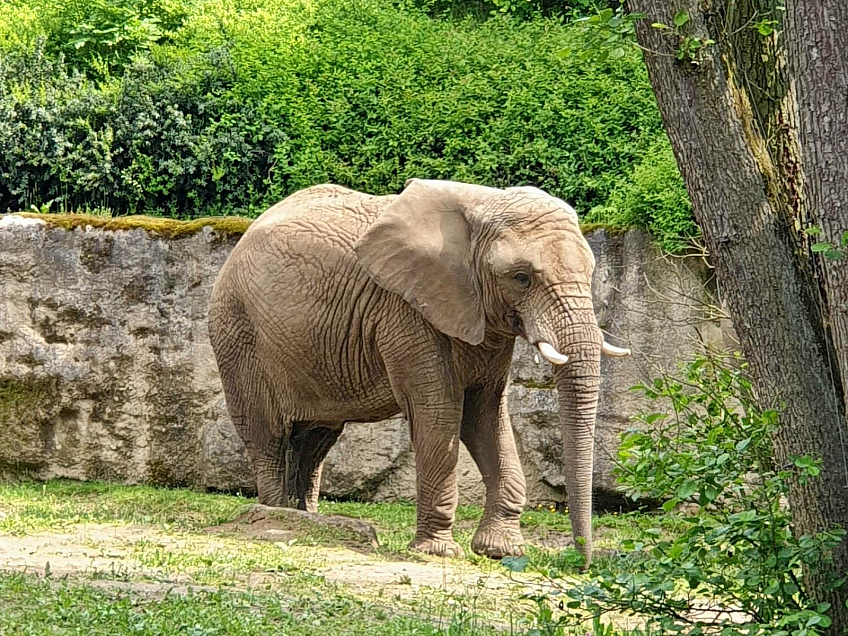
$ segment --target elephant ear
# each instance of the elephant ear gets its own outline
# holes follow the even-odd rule
[[[492,188],[451,182],[409,179],[405,189],[381,214],[354,246],[358,259],[379,286],[401,296],[441,332],[474,345],[483,341],[485,321],[480,291],[473,264],[472,244],[474,208],[487,198],[501,191]]]

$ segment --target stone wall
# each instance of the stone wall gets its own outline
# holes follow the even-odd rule
[[[206,226],[192,235],[167,240],[143,229],[107,230],[83,227],[67,230],[33,219],[0,216],[0,473],[27,473],[40,478],[63,477],[250,491],[253,487],[243,447],[229,421],[206,329],[206,305],[212,281],[238,238]],[[633,347],[635,355],[627,359],[604,359],[596,451],[596,484],[599,497],[614,490],[610,474],[619,434],[644,404],[628,388],[656,370],[673,366],[692,349],[692,338],[721,341],[722,326],[701,316],[707,272],[696,259],[662,259],[639,230],[616,236],[599,229],[587,236],[597,259],[594,292],[599,324],[613,336],[611,343]],[[414,465],[406,423],[400,418],[378,423],[350,425],[328,458],[323,486],[327,495],[375,500],[414,499]],[[556,394],[551,387],[550,367],[520,340],[513,365],[510,406],[532,504],[564,499]],[[460,498],[468,502],[483,502],[482,480],[468,454],[461,449]]]

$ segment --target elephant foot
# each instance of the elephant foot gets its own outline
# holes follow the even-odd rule
[[[524,546],[525,542],[519,527],[517,519],[514,523],[482,523],[475,534],[472,541],[472,550],[477,554],[495,559],[500,559],[506,556],[520,556],[524,554]]]
[[[430,537],[417,537],[407,546],[410,550],[419,552],[430,555],[442,557],[457,558],[464,556],[464,551],[460,545],[451,538],[447,539]]]

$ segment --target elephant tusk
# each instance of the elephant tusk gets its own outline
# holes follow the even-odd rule
[[[546,360],[555,365],[560,365],[565,364],[568,360],[568,356],[559,353],[553,346],[546,342],[541,341],[535,344],[539,351]]]
[[[625,357],[631,355],[631,350],[628,348],[621,348],[611,345],[605,341],[603,341],[602,346],[602,352],[606,355],[613,357]]]

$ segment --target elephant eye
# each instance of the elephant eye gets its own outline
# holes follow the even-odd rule
[[[526,273],[520,272],[513,275],[514,280],[518,282],[521,286],[527,288],[530,284],[530,277]]]

